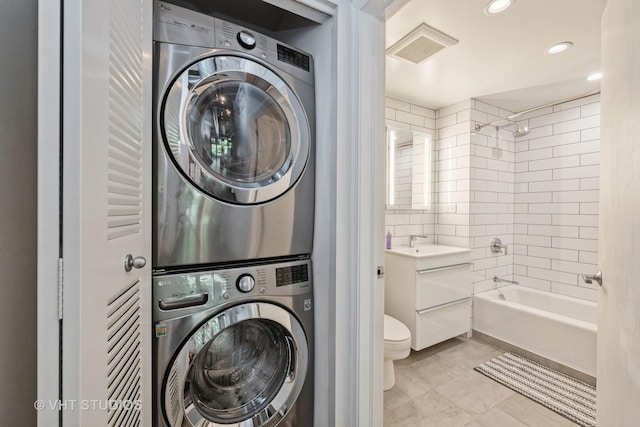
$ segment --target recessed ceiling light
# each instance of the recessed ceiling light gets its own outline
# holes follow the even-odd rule
[[[492,0],[485,6],[484,10],[485,14],[491,15],[500,13],[507,9],[513,2],[515,0]]]
[[[557,54],[562,52],[566,50],[572,46],[573,44],[572,42],[566,41],[567,42],[563,42],[555,44],[548,48],[546,51],[547,54]]]
[[[590,81],[596,81],[601,79],[602,77],[602,73],[598,72],[596,73],[594,73],[587,77],[587,80]]]

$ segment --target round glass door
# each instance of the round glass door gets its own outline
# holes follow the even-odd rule
[[[178,354],[165,378],[165,413],[169,419],[178,425],[203,427],[224,426],[262,427],[276,424],[292,406],[302,387],[308,364],[308,352],[305,334],[295,317],[284,309],[267,303],[250,303],[228,309],[206,322],[189,339]],[[171,388],[176,378],[180,378],[180,391]],[[178,408],[182,408],[182,414],[170,413]]]
[[[188,67],[174,80],[163,101],[160,120],[166,149],[183,175],[204,192],[222,201],[240,204],[253,204],[266,202],[283,194],[296,183],[303,172],[308,158],[310,135],[306,115],[296,95],[284,81],[269,69],[258,63],[242,57],[230,56],[212,56],[200,60]]]

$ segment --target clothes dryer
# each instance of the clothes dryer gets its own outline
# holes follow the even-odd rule
[[[154,4],[154,170],[153,267],[156,272],[176,267],[208,265],[311,254],[314,217],[314,69],[311,55],[242,26],[157,0]]]
[[[313,345],[314,341],[313,318],[313,296],[310,260],[298,260],[277,263],[207,271],[172,273],[155,276],[153,280],[154,360],[154,385],[156,404],[154,425],[164,427],[313,427]]]

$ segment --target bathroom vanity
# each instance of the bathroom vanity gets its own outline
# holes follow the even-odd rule
[[[437,245],[418,246],[386,250],[385,313],[403,322],[411,332],[411,347],[415,350],[419,350],[462,334],[469,333],[471,316],[470,249]]]

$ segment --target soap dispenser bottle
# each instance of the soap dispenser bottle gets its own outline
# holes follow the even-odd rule
[[[391,244],[392,236],[389,230],[386,235],[386,249],[391,249]]]

